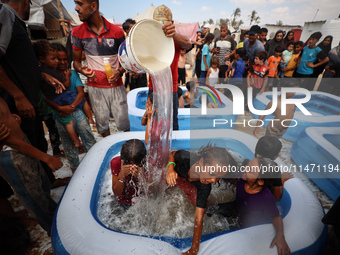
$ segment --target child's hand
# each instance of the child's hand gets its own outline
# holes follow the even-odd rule
[[[15,118],[19,125],[21,125],[21,117],[16,114],[13,114],[11,115]]]
[[[169,169],[166,175],[166,180],[168,184],[168,185],[172,186],[176,185],[176,181],[178,177],[177,171],[176,173],[174,170],[171,170]]]
[[[10,135],[10,129],[8,129],[6,125],[1,121],[0,124],[0,141],[1,141],[9,137]]]
[[[294,174],[290,172],[283,172],[281,176],[282,185],[283,184],[288,180],[292,178],[294,178]]]
[[[51,156],[50,155],[47,161],[48,162],[45,162],[52,170],[54,172],[62,167],[63,165],[62,161],[58,158]]]
[[[71,70],[67,69],[64,71],[65,77],[71,77]]]
[[[270,246],[270,248],[272,248],[276,245],[277,247],[278,255],[284,255],[291,254],[290,248],[289,247],[285,239],[283,234],[279,233],[274,237],[274,238]]]

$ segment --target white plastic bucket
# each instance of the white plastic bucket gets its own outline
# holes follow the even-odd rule
[[[166,37],[162,29],[163,25],[159,22],[151,19],[145,19],[147,20],[142,20],[133,26],[126,39],[120,46],[118,53],[119,53],[119,60],[124,69],[136,73],[156,73],[171,65],[175,52],[173,39]]]

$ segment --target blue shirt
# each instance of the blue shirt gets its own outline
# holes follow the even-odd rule
[[[70,85],[68,89],[68,91],[70,91],[78,93],[77,88],[79,86],[83,86],[83,85],[80,79],[79,75],[76,70],[71,70]]]
[[[245,70],[245,61],[244,63],[243,59],[238,59],[238,60],[234,62],[231,68],[231,69],[235,69],[234,76],[233,75],[233,80],[242,82],[243,75]]]
[[[210,51],[210,47],[206,44],[203,46],[202,53],[201,69],[202,71],[206,71],[205,68],[206,70],[205,64],[203,58],[203,56],[206,56],[206,62],[209,70],[210,65],[211,55]]]
[[[255,43],[250,47],[250,43],[248,38],[244,40],[243,46],[246,51],[247,54],[250,61],[250,62],[254,62],[255,56],[256,53],[261,51],[265,51],[265,49],[263,45],[260,41],[256,39]]]
[[[297,70],[297,73],[305,75],[309,75],[313,74],[313,68],[311,67],[306,66],[306,63],[309,62],[314,63],[317,59],[317,55],[322,51],[321,48],[317,47],[311,49],[309,46],[307,46],[303,48],[303,51],[301,56],[301,60]]]

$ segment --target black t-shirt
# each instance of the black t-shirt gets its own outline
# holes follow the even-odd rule
[[[60,95],[55,92],[55,88],[49,84],[44,81],[42,83],[41,90],[44,95],[47,99],[52,101]],[[40,68],[41,72],[47,73],[48,74],[52,76],[62,83],[64,83],[66,80],[62,74],[57,70],[41,66]],[[64,92],[67,90],[63,91]]]
[[[185,150],[179,150],[175,153],[174,158],[176,165],[177,166],[173,169],[178,173],[179,176],[188,180],[188,173],[192,165],[198,161],[200,157],[196,154]],[[198,181],[189,182],[194,185],[197,189],[196,207],[202,208],[206,208],[206,203],[211,191],[211,184],[206,185]]]
[[[0,4],[0,51],[2,52],[2,56],[0,59],[0,64],[7,75],[18,88],[22,91],[25,96],[34,107],[38,107],[39,97],[39,92],[41,84],[41,74],[39,70],[38,62],[30,40],[26,30],[26,25],[12,8],[5,4]],[[11,111],[17,112],[14,100],[7,92],[0,88],[0,95],[6,102],[9,106]]]

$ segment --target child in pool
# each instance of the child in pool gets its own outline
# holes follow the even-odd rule
[[[283,225],[282,219],[280,215],[273,195],[266,185],[272,173],[266,171],[271,167],[275,167],[276,163],[272,160],[267,158],[255,158],[249,162],[247,166],[241,166],[242,178],[238,178],[236,190],[236,200],[219,206],[218,212],[224,216],[229,217],[234,217],[236,212],[240,226],[245,227],[272,222],[276,232],[275,236],[271,243],[270,247],[273,248],[276,244],[279,255],[283,255],[290,254],[290,250],[284,236]]]
[[[179,184],[180,181],[184,180],[184,184],[188,184],[197,191],[197,195],[194,201],[196,206],[194,219],[195,224],[192,245],[190,249],[183,254],[197,254],[199,250],[200,241],[202,233],[203,223],[203,218],[208,198],[212,189],[211,184],[226,176],[226,172],[222,171],[204,171],[209,166],[214,166],[223,168],[225,166],[236,166],[236,162],[230,155],[226,149],[218,147],[212,146],[209,144],[206,146],[201,148],[198,153],[194,153],[184,150],[173,151],[170,155],[170,159],[167,168],[166,182],[172,186]],[[186,194],[190,192],[188,189],[184,190],[183,187],[179,186]],[[189,198],[192,197],[192,191]]]
[[[131,139],[124,143],[121,149],[121,155],[113,158],[111,161],[112,185],[112,189],[114,194],[117,198],[118,203],[120,203],[124,208],[128,209],[132,204],[132,198],[138,195],[138,176],[140,172],[143,168],[146,154],[146,150],[145,146],[143,142],[137,139]]]
[[[177,88],[178,98],[179,104],[179,108],[184,108],[184,100],[182,96],[183,92],[183,90],[179,87]]]
[[[185,104],[184,108],[188,108],[192,107],[194,103],[194,99],[196,99],[198,95],[198,86],[194,81],[190,81],[186,83],[186,85],[187,91],[184,93],[183,98],[185,100]],[[197,89],[196,90],[196,91],[193,90]]]
[[[281,141],[277,137],[271,136],[262,136],[258,141],[256,145],[255,152],[255,157],[259,158],[263,157],[264,158],[268,158],[274,160],[279,156],[282,146]],[[290,172],[285,172],[281,174],[281,172],[273,173],[273,179],[271,179],[267,186],[273,194],[276,201],[281,200],[283,192],[284,183],[288,180],[294,177],[294,174]]]
[[[70,85],[70,78],[71,74],[70,70],[67,70],[64,77],[57,69],[59,61],[58,58],[58,53],[56,47],[52,45],[46,40],[41,40],[34,43],[33,46],[38,59],[41,65],[41,71],[49,74],[63,83],[67,89]],[[45,98],[46,103],[53,108],[54,108],[51,102],[61,106],[65,105],[70,106],[73,110],[78,109],[84,105],[85,99],[79,102],[77,106],[73,105],[73,104],[77,97],[77,93],[65,90],[61,94],[57,94],[54,88],[50,85],[45,82],[42,82],[41,90]],[[73,125],[72,115],[60,116],[56,110],[55,113],[55,117],[60,123],[64,124],[67,132],[70,137],[73,141],[76,147],[80,147],[80,141],[78,136],[74,129],[74,123]]]

